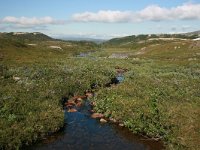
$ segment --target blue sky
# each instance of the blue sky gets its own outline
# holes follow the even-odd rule
[[[72,0],[74,1],[67,0],[20,0],[16,2],[16,0],[2,0],[0,3],[0,32],[17,32],[21,31],[26,32],[41,32],[53,36],[70,36],[100,38],[109,38],[128,35],[137,34],[164,33],[173,33],[186,32],[200,30],[200,0],[171,0],[173,1],[165,0],[122,0]]]

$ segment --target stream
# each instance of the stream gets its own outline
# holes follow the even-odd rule
[[[46,137],[45,139],[25,148],[25,149],[30,150],[104,150],[102,149],[111,150],[160,150],[164,148],[162,143],[159,141],[157,141],[133,134],[128,129],[124,127],[120,127],[118,124],[109,122],[105,123],[100,122],[100,119],[94,119],[91,117],[92,113],[91,114],[92,107],[88,99],[84,98],[81,103],[81,105],[76,106],[79,102],[72,106],[73,101],[69,99],[65,108],[65,125],[62,130],[58,132]],[[114,83],[118,84],[118,83],[122,82],[123,78],[124,78],[120,71],[118,71],[118,75],[116,77],[109,85]],[[74,101],[81,99],[77,98]]]
[[[121,149],[130,150],[159,150],[163,148],[160,142],[144,138],[145,137],[136,136],[129,131],[125,128],[112,123],[102,123],[97,119],[91,118],[91,113],[87,110],[91,107],[87,99],[83,106],[79,108],[77,112],[68,112],[65,109],[65,125],[62,131],[51,135],[47,137],[43,140],[31,146],[26,148],[30,150],[65,150],[100,150],[104,149],[109,150],[123,150]]]

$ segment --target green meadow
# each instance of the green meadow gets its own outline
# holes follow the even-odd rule
[[[91,89],[91,84],[95,83],[99,85],[94,98],[92,100],[95,104],[94,108],[96,112],[102,113],[108,118],[113,118],[127,127],[133,133],[138,134],[164,142],[166,149],[199,149],[200,137],[200,42],[191,40],[192,37],[174,35],[175,39],[165,40],[161,39],[155,35],[151,38],[143,35],[109,40],[101,44],[85,41],[68,41],[56,40],[42,34],[13,35],[12,33],[6,34],[0,33],[0,40],[0,130],[0,149],[19,149],[24,145],[28,145],[52,133],[57,131],[63,126],[64,120],[64,113],[62,107],[62,97],[70,97],[71,93],[74,95],[83,95],[86,89]],[[110,87],[104,87],[116,74],[116,67],[128,70],[124,74],[125,80],[118,85],[113,85]],[[85,57],[77,57],[78,54],[91,52]],[[164,38],[172,38],[165,35]]]

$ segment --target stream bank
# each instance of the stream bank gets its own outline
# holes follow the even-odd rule
[[[112,149],[143,150],[149,149],[155,150],[159,150],[164,148],[162,142],[151,139],[145,138],[141,136],[135,135],[126,128],[121,124],[114,119],[105,118],[103,114],[95,113],[93,110],[94,104],[89,99],[95,95],[90,91],[86,91],[85,95],[81,96],[74,96],[64,102],[65,118],[65,124],[63,129],[59,132],[51,135],[45,138],[41,141],[25,149],[36,149],[41,150],[50,149],[75,149],[79,150],[86,149]],[[128,71],[119,68],[115,68],[117,73],[116,77],[112,79],[110,83],[106,84],[106,88],[120,83],[124,80],[124,72]],[[95,89],[97,85],[90,85]]]
[[[114,149],[119,150],[123,149],[130,150],[134,149],[135,150],[159,150],[163,148],[162,143],[160,142],[132,134],[127,128],[118,126],[119,125],[109,122],[105,123],[101,123],[99,119],[94,119],[90,116],[92,115],[90,102],[86,98],[83,103],[80,107],[76,107],[78,111],[70,113],[68,109],[65,109],[65,125],[63,129],[59,132],[47,137],[41,141],[25,149],[32,150],[51,150],[58,149],[63,150],[61,149],[77,150],[88,149],[93,150],[100,149],[98,150],[105,149],[110,149],[110,150]]]

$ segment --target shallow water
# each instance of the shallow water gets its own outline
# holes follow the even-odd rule
[[[42,141],[24,149],[39,150],[95,150],[99,150],[103,149],[110,150],[123,150],[121,149],[128,150],[145,150],[147,149],[158,150],[163,148],[161,143],[159,142],[143,138],[143,137],[136,136],[126,129],[127,128],[117,126],[116,124],[106,123],[105,124],[101,123],[96,119],[92,119],[88,110],[92,109],[91,108],[87,100],[84,105],[78,109],[78,112],[73,113],[69,113],[65,110],[65,120],[66,124],[63,130],[48,137]]]

